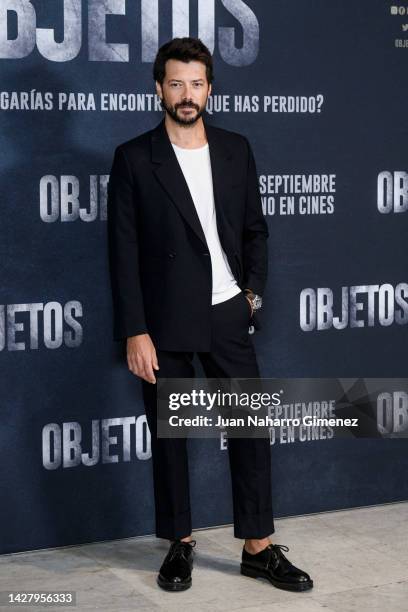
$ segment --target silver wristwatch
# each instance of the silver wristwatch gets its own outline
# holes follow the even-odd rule
[[[255,311],[259,310],[262,306],[262,298],[260,295],[256,294],[249,290],[246,290],[245,293],[246,297],[248,298],[251,303],[253,311]]]

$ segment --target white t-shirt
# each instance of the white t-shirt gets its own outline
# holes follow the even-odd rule
[[[214,200],[212,174],[208,143],[201,147],[193,149],[182,148],[172,143],[173,147],[187,183],[203,230],[210,253],[212,268],[212,304],[216,304],[229,299],[241,291],[232,273],[226,256],[220,242],[216,222],[216,213]]]

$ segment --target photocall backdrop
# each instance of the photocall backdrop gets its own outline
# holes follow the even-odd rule
[[[0,227],[1,472],[0,553],[4,553],[155,533],[149,432],[146,427],[139,380],[127,370],[124,346],[112,341],[112,310],[107,258],[106,193],[114,149],[119,144],[155,126],[163,116],[156,96],[151,66],[159,46],[174,36],[198,35],[214,54],[215,79],[205,121],[247,135],[255,154],[264,213],[269,226],[269,272],[260,329],[253,336],[263,377],[356,377],[355,396],[365,396],[359,377],[407,377],[407,231],[408,209],[406,79],[408,48],[408,6],[382,0],[327,1],[187,0],[2,0],[0,7],[1,222]],[[337,439],[323,426],[295,442],[286,434],[271,443],[275,517],[406,500],[408,459],[405,439]],[[189,440],[194,528],[232,523],[232,508],[226,440]],[[332,398],[317,396],[314,403],[318,414]],[[395,427],[391,400],[390,416],[385,426],[391,436]],[[401,409],[398,429],[407,422]]]

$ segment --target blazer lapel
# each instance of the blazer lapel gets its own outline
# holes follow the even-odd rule
[[[152,161],[158,165],[154,171],[157,178],[185,220],[206,248],[208,248],[203,230],[187,184],[165,127],[165,118],[153,129],[151,137],[152,153]],[[221,243],[229,241],[229,227],[222,210],[222,190],[223,186],[231,175],[232,155],[213,128],[204,122],[209,147],[213,181],[214,197],[217,216],[217,225]]]

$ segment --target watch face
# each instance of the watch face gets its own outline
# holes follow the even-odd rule
[[[261,308],[262,304],[262,299],[259,295],[255,295],[253,299],[253,306],[255,310]]]

